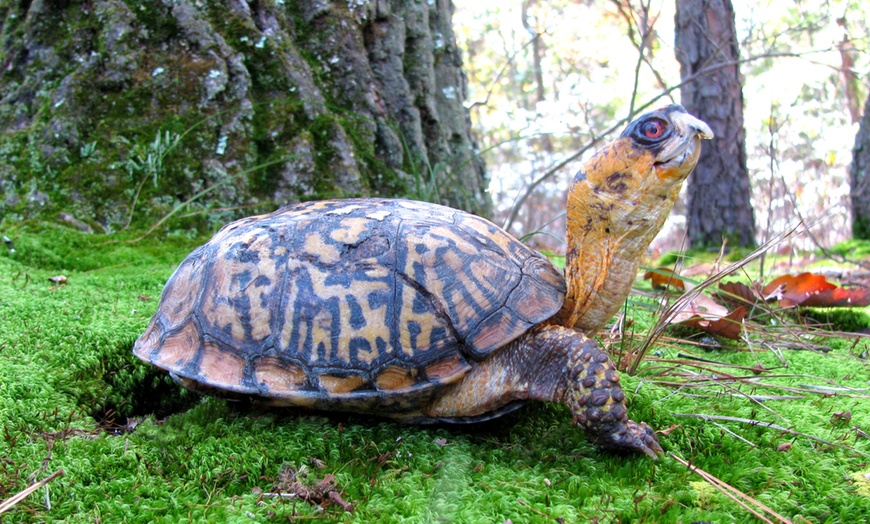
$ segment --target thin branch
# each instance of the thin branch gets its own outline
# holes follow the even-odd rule
[[[512,227],[523,204],[538,186],[570,163],[574,161],[594,146],[601,140],[620,128],[630,120],[623,118],[597,136],[593,136],[592,140],[578,151],[559,162],[527,186],[521,197],[517,199],[514,207],[503,225],[503,229],[508,230]],[[686,78],[678,84],[666,89],[637,108],[636,112],[642,112],[663,98],[670,97],[672,92],[684,86],[720,69],[757,60],[775,57],[803,57],[806,53],[773,53],[720,63],[700,70]]]
[[[521,52],[523,52],[528,46],[533,44],[537,40],[545,33],[536,33],[530,40],[525,43],[510,56],[508,58],[490,84],[484,100],[474,102],[465,107],[470,110],[478,106],[486,106],[498,82],[509,66]]]

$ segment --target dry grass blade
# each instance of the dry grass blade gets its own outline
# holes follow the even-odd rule
[[[732,264],[721,271],[708,278],[684,294],[671,305],[659,318],[655,326],[636,355],[629,370],[629,374],[635,374],[639,365],[651,347],[664,332],[678,314],[683,311],[707,288],[720,281],[725,277],[736,272],[764,254],[775,245],[793,235],[800,228],[800,223],[773,237],[741,260]]]
[[[749,496],[737,489],[712,475],[682,459],[672,452],[669,452],[669,456],[700,476],[715,488],[739,504],[761,520],[769,524],[774,524],[771,520],[748,505],[747,503],[752,504],[781,523],[786,524],[792,524],[791,520],[779,514],[759,501]]]
[[[672,416],[679,417],[696,418],[708,421],[712,421],[717,420],[722,421],[737,422],[754,426],[758,426],[767,428],[797,436],[803,437],[831,447],[844,447],[854,452],[863,456],[870,456],[852,447],[827,441],[818,437],[783,427],[773,423],[756,420],[737,417],[700,414],[675,414]]]
[[[0,515],[10,509],[16,504],[38,489],[45,485],[52,480],[64,474],[64,470],[62,469],[56,471],[46,478],[28,487],[0,504]]]

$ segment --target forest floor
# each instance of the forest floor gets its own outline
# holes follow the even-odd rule
[[[669,328],[632,376],[623,374],[631,417],[657,428],[665,454],[659,459],[609,454],[592,447],[572,423],[566,406],[534,404],[500,419],[475,426],[416,427],[357,415],[328,415],[290,410],[270,411],[188,393],[131,354],[131,348],[155,310],[163,284],[183,257],[204,239],[162,239],[129,243],[46,224],[17,224],[2,231],[13,243],[0,247],[0,497],[1,522],[250,522],[318,520],[344,522],[757,522],[752,510],[771,522],[870,522],[870,369],[867,337],[802,327],[806,318],[783,312],[737,342],[699,338],[687,328]],[[639,346],[653,322],[655,298],[631,297],[626,333],[609,348],[615,354]],[[844,315],[852,325],[870,327],[867,308],[854,308]],[[20,500],[11,498],[61,469],[62,473]],[[685,466],[683,460],[721,481],[720,485]],[[839,318],[828,310],[810,310],[808,314]]]

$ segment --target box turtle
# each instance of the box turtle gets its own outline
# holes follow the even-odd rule
[[[619,376],[607,354],[590,337],[617,312],[630,290],[642,254],[664,222],[686,177],[697,163],[701,138],[712,138],[710,128],[676,104],[637,118],[616,140],[603,147],[574,178],[568,197],[568,250],[565,276],[543,257],[485,219],[440,205],[396,199],[348,199],[304,203],[230,223],[183,261],[165,286],[158,309],[132,350],[137,357],[167,371],[184,386],[197,391],[229,397],[254,397],[274,404],[374,414],[414,422],[475,422],[502,415],[533,399],[568,404],[575,422],[599,447],[639,451],[654,457],[662,450],[650,426],[628,419]]]

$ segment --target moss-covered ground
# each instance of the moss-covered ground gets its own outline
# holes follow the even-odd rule
[[[756,518],[666,454],[658,462],[642,456],[619,456],[598,451],[587,443],[563,406],[534,405],[488,424],[466,427],[415,427],[353,415],[330,416],[292,411],[269,411],[183,392],[170,379],[131,356],[131,347],[155,309],[163,283],[183,257],[203,239],[146,240],[135,244],[105,243],[115,237],[88,236],[52,225],[28,224],[4,228],[16,252],[0,246],[0,501],[61,468],[65,473],[0,516],[1,522],[252,522],[317,520],[347,522],[754,522]],[[632,416],[660,429],[662,446],[795,522],[870,522],[870,458],[867,342],[826,338],[822,343],[832,351],[767,351],[761,342],[750,353],[744,344],[706,353],[682,345],[656,346],[638,376],[624,376]],[[677,359],[689,353],[725,364],[773,369],[755,383],[713,379],[703,368],[674,366],[665,376],[663,359]],[[770,422],[817,439],[731,421],[679,417],[678,414],[704,414]],[[268,494],[325,486],[332,475],[335,489],[321,489],[311,502]],[[717,377],[754,375],[733,367],[717,368]],[[692,372],[708,378],[695,387],[669,385],[690,380]],[[48,280],[61,274],[69,278],[64,285]]]

